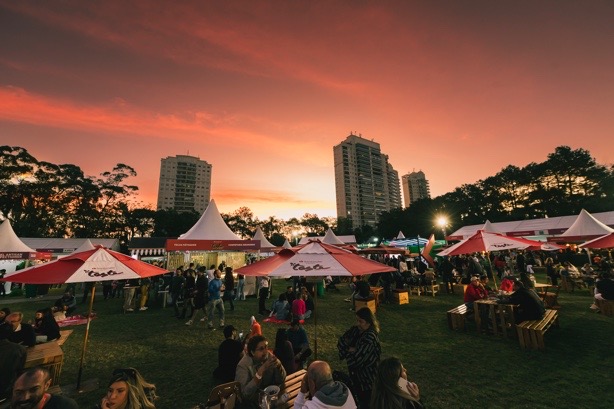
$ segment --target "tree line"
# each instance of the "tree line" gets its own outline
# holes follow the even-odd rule
[[[452,192],[430,199],[423,199],[404,209],[397,209],[381,214],[379,224],[352,229],[351,220],[343,218],[319,217],[315,214],[305,213],[302,217],[282,220],[272,216],[263,220],[258,219],[249,208],[243,207],[221,215],[232,231],[242,238],[250,238],[259,226],[274,245],[281,245],[286,238],[290,241],[303,236],[322,236],[330,226],[337,235],[354,234],[360,244],[371,237],[392,238],[401,230],[407,236],[427,236],[434,232],[441,234],[434,221],[438,215],[446,215],[449,220],[448,233],[463,225],[483,223],[487,219],[493,222],[577,214],[583,208],[590,212],[611,211],[614,195],[614,166],[606,167],[597,163],[587,150],[559,146],[540,164],[532,163],[522,168],[509,165],[493,176],[472,184],[463,185]],[[173,210],[155,210],[137,200],[138,187],[128,182],[138,173],[131,166],[121,163],[97,176],[86,176],[79,166],[71,164],[55,164],[38,160],[22,147],[0,146],[0,219],[9,218],[16,233],[22,237],[100,237],[117,238],[124,250],[132,237],[177,237],[190,229],[200,216],[196,211],[179,213]]]

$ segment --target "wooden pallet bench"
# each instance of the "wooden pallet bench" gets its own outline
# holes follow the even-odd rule
[[[60,333],[60,338],[57,339],[57,342],[59,346],[63,345],[71,334],[72,334],[73,330],[61,330]]]
[[[284,403],[278,403],[274,408],[283,409],[288,409],[294,407],[294,401],[300,392],[301,386],[302,381],[307,371],[303,369],[294,373],[287,375],[284,383],[280,391],[280,395],[287,394],[289,399]]]
[[[453,330],[465,330],[465,319],[468,309],[465,304],[462,304],[448,311],[447,312],[447,317],[449,328]]]
[[[525,321],[516,325],[517,333],[521,349],[530,349],[545,350],[544,335],[552,325],[558,326],[558,310],[547,309],[543,318],[539,320]]]

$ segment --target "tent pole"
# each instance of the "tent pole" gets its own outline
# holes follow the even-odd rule
[[[314,296],[314,339],[314,359],[317,360],[318,358],[318,348],[317,329],[317,310],[318,312],[317,304],[317,300],[318,296],[317,291],[317,283],[316,281]]]
[[[77,381],[76,386],[76,391],[81,393],[81,383],[82,373],[85,355],[86,351],[90,325],[94,299],[95,293],[95,289],[96,283],[94,282],[92,287],[91,294],[89,309],[87,320],[86,330],[85,332],[82,351],[81,355]]]

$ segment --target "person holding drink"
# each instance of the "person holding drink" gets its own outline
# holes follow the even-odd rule
[[[259,392],[268,386],[273,385],[282,385],[286,376],[286,372],[282,364],[269,349],[267,339],[261,335],[255,335],[248,341],[247,348],[247,353],[239,362],[237,366],[235,380],[239,382],[241,386],[241,392],[245,406],[254,408],[258,407]]]

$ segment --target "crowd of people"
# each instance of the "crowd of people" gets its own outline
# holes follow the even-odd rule
[[[312,353],[304,323],[314,312],[313,290],[298,278],[276,297],[272,297],[271,284],[267,277],[259,278],[257,286],[259,315],[289,322],[287,327],[276,330],[274,346],[269,344],[255,315],[250,318],[250,329],[245,336],[232,325],[225,325],[226,303],[232,312],[237,302],[245,299],[245,278],[234,273],[232,268],[223,264],[208,269],[190,264],[187,268],[177,267],[173,273],[151,279],[120,282],[103,286],[103,298],[124,298],[124,311],[146,310],[150,289],[168,291],[175,317],[188,320],[185,325],[191,326],[199,320],[211,328],[222,328],[224,338],[218,348],[218,365],[212,372],[217,385],[235,380],[240,383],[242,400],[246,407],[258,407],[261,392],[266,386],[283,384],[286,375],[302,369],[307,369],[294,408],[422,408],[423,404],[418,386],[410,381],[401,361],[393,357],[382,359],[382,349],[379,339],[379,323],[369,308],[354,308],[355,300],[370,297],[370,286],[399,287],[432,280],[438,275],[451,284],[458,281],[468,283],[463,301],[471,308],[476,300],[498,297],[499,302],[519,305],[516,309],[516,322],[538,319],[545,313],[543,303],[532,289],[534,265],[541,265],[530,252],[514,252],[511,265],[506,253],[494,254],[490,260],[478,254],[464,257],[444,258],[437,263],[435,271],[424,271],[419,260],[402,271],[404,260],[390,257],[385,263],[398,265],[398,273],[385,273],[352,279],[350,286],[356,323],[339,337],[337,345],[339,358],[347,362],[347,374],[333,370],[326,361],[307,362]],[[72,316],[78,307],[73,288],[69,288],[51,307],[38,310],[31,322],[24,322],[23,314],[4,308],[0,311],[0,345],[14,357],[14,367],[0,375],[0,392],[16,402],[14,407],[25,407],[29,404],[66,399],[64,407],[72,408],[69,398],[57,398],[47,393],[50,377],[44,368],[33,368],[23,371],[25,347],[59,338],[58,318]],[[101,401],[99,408],[155,408],[156,387],[146,382],[134,368],[115,370],[108,385],[108,391]],[[567,261],[557,261],[548,256],[543,263],[550,278],[579,274],[594,277],[595,270],[588,264],[579,269]],[[595,300],[613,300],[614,282],[607,270],[595,278]],[[489,283],[493,276],[500,278],[500,288],[492,288]],[[41,385],[39,394],[31,394],[27,389],[36,383]],[[271,308],[266,309],[269,297]]]

